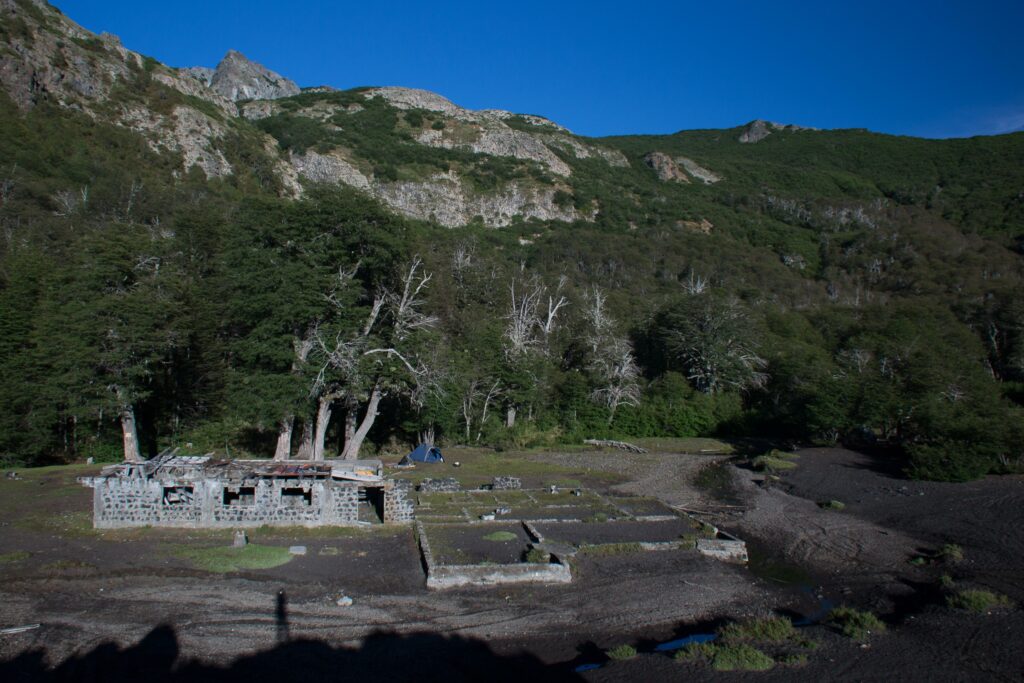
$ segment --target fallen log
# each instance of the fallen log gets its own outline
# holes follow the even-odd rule
[[[583,443],[600,447],[609,447],[636,453],[647,453],[647,450],[638,446],[624,442],[611,440],[586,439]]]

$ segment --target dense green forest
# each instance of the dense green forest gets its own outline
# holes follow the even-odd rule
[[[340,133],[292,112],[319,98],[346,104],[353,93],[304,94],[258,125],[239,119],[220,143],[236,173],[210,181],[197,168],[184,174],[177,156],[154,151],[139,135],[69,109],[43,104],[25,113],[0,94],[0,456],[4,464],[123,458],[126,434],[135,429],[143,457],[171,445],[238,456],[332,457],[407,447],[421,439],[509,448],[579,442],[583,438],[710,435],[775,437],[796,442],[882,444],[913,476],[958,480],[1020,469],[1024,445],[1024,299],[1021,286],[1024,227],[1024,135],[932,142],[853,131],[779,131],[753,146],[736,143],[737,129],[598,140],[626,155],[629,168],[558,153],[573,171],[559,200],[597,209],[592,222],[515,221],[509,229],[447,228],[398,216],[358,191],[308,184],[302,200],[282,199],[257,135],[269,132],[285,150],[344,144],[372,162],[378,178],[405,179],[424,167],[460,170],[481,192],[514,178],[551,182],[537,164],[417,145],[406,131],[445,125],[434,112],[396,111],[375,100]],[[726,179],[713,185],[664,183],[642,160],[651,150],[693,157]],[[161,99],[167,92],[140,72],[124,96]],[[687,227],[702,219],[714,227],[704,231]]]

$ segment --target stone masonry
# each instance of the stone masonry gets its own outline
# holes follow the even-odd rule
[[[106,467],[99,476],[81,478],[82,483],[94,489],[94,527],[99,528],[150,526],[204,528],[213,527],[302,526],[306,527],[406,522],[413,520],[414,510],[406,488],[382,477],[380,461],[269,462],[265,461],[216,461],[206,457],[160,456],[143,464],[123,464]]]

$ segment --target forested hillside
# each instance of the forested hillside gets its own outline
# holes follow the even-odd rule
[[[885,136],[857,130],[815,131],[755,122],[744,128],[598,139],[578,137],[539,117],[466,111],[420,91],[315,89],[279,99],[229,102],[179,71],[74,30],[52,7],[29,0],[0,3],[0,347],[0,458],[13,464],[145,456],[171,444],[234,456],[347,457],[422,439],[503,447],[579,442],[583,438],[699,435],[768,436],[811,442],[881,442],[914,476],[958,480],[1020,468],[1024,447],[1024,261],[1024,134],[942,141]],[[82,75],[90,64],[97,85],[71,92],[53,70]]]

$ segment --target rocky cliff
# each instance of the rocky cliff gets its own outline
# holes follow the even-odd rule
[[[300,197],[310,184],[344,185],[372,195],[400,213],[454,227],[477,221],[494,228],[529,219],[570,222],[593,220],[601,208],[597,201],[578,196],[577,168],[586,168],[610,181],[616,175],[636,172],[628,158],[620,149],[580,136],[545,118],[499,110],[468,110],[433,92],[397,87],[380,87],[341,92],[325,86],[301,91],[297,84],[231,49],[216,67],[172,68],[123,47],[116,36],[91,34],[42,0],[0,0],[0,86],[23,112],[45,101],[139,133],[154,152],[179,156],[182,173],[198,167],[208,178],[226,178],[235,174],[239,163],[252,168],[254,153],[265,158],[258,164],[271,172],[282,195]],[[642,157],[663,181],[716,183],[722,176],[690,159],[654,151]],[[365,136],[381,135],[370,145]],[[249,156],[238,156],[241,143]]]

